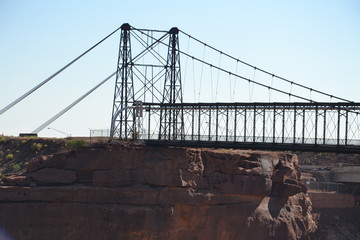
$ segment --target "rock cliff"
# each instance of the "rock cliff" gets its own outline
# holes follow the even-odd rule
[[[212,149],[159,148],[136,144],[112,143],[113,144],[98,143],[71,151],[45,156],[41,156],[29,163],[25,175],[4,178],[0,190],[0,228],[15,239],[129,239],[133,240],[184,239],[222,239],[304,239],[317,228],[311,214],[311,203],[306,192],[306,187],[300,183],[300,173],[296,156],[291,154],[255,151]]]

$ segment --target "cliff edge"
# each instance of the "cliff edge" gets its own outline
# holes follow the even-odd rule
[[[312,207],[304,185],[300,181],[300,173],[296,155],[272,152],[238,150],[152,147],[139,144],[115,143],[97,143],[70,151],[50,155],[40,156],[29,163],[25,175],[4,177],[0,187],[0,228],[15,239],[129,239],[133,240],[184,239],[222,239],[304,239],[317,229],[311,213]]]

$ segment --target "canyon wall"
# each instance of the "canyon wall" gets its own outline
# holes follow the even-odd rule
[[[176,148],[159,148],[136,144],[112,143],[98,143],[72,151],[39,157],[28,164],[26,174],[4,178],[0,190],[0,226],[6,234],[15,239],[127,239],[135,240],[184,239],[190,240],[211,239],[304,239],[317,229],[311,214],[312,207],[304,185],[300,181],[300,173],[296,156],[291,154],[256,151],[212,149]]]

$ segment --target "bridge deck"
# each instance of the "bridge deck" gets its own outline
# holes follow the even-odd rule
[[[209,141],[188,141],[166,140],[144,140],[147,145],[156,146],[170,146],[193,147],[220,148],[245,149],[258,150],[281,151],[296,151],[319,152],[324,152],[347,153],[360,154],[360,146],[356,145],[335,145],[313,144],[302,144],[280,143],[261,143],[241,142]]]

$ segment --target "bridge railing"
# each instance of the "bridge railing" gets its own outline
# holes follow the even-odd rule
[[[139,135],[140,139],[190,141],[229,142],[254,143],[319,145],[354,146],[360,146],[360,104],[356,103],[194,103],[172,104],[143,103],[143,113]],[[165,112],[172,112],[173,119],[177,124],[182,123],[181,128],[175,132],[169,131],[160,133],[161,115]]]

